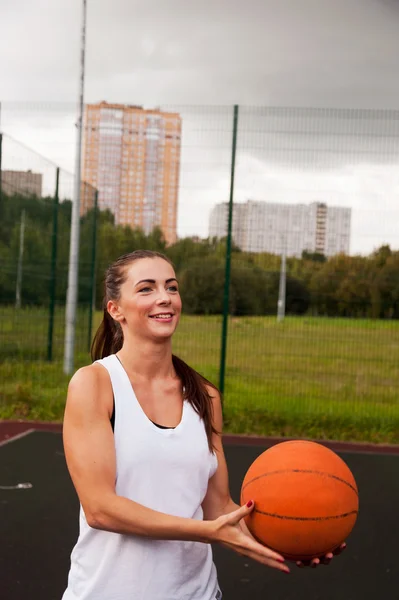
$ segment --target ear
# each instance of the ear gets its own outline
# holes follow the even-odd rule
[[[108,312],[112,318],[116,321],[120,323],[124,320],[124,316],[121,314],[120,309],[118,305],[115,301],[112,300],[108,301],[108,302],[106,307]]]

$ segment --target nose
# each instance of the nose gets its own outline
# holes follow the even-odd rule
[[[170,304],[171,300],[169,295],[166,290],[162,287],[159,291],[158,297],[157,300],[157,304],[162,305],[166,305]]]

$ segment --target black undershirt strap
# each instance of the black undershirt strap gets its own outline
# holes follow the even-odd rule
[[[113,409],[110,421],[111,423],[112,429],[114,432],[115,422],[115,399],[113,395]]]
[[[161,429],[175,429],[175,427],[164,426],[154,422],[155,421],[151,421],[154,425]]]
[[[113,432],[114,431],[115,423],[115,400],[113,397],[113,409],[112,414],[110,420],[112,428]],[[174,427],[169,427],[158,424],[153,421],[151,421],[154,425],[161,429],[174,429]]]

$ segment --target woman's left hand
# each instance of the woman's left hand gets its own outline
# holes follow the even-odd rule
[[[324,565],[328,565],[331,561],[334,556],[341,554],[346,547],[346,543],[342,543],[342,544],[331,552],[328,553],[324,556],[317,558],[315,558],[309,561],[296,561],[296,565],[301,568],[308,566],[314,568],[321,564]]]
[[[336,548],[332,551],[321,557],[315,558],[309,561],[296,561],[296,565],[301,568],[308,567],[316,568],[319,565],[329,565],[334,556],[338,556],[340,554],[344,551],[346,547],[346,543],[342,543],[341,545]],[[250,532],[243,518],[239,524],[242,531],[252,539],[255,540],[254,536]]]
[[[341,545],[336,548],[331,552],[328,553],[324,556],[307,561],[296,561],[296,565],[301,568],[309,566],[310,567],[315,568],[319,565],[328,565],[331,561],[334,556],[338,556],[340,554],[344,551],[346,547],[346,543],[342,543]],[[254,536],[250,532],[243,518],[239,524],[239,525],[243,532],[251,538],[255,540]]]

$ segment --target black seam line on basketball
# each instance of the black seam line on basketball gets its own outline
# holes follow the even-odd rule
[[[255,481],[261,478],[277,474],[281,474],[290,472],[299,473],[311,473],[319,475],[328,477],[336,480],[346,485],[352,489],[358,497],[358,492],[354,486],[345,480],[335,475],[323,472],[313,470],[299,469],[286,469],[282,470],[274,471],[257,476],[252,479],[245,484],[242,489],[243,490],[249,485]]]
[[[320,517],[307,517],[291,516],[281,515],[260,510],[255,508],[253,512],[267,516],[283,520],[308,521],[317,521],[334,520],[347,517],[353,515],[357,515],[359,511],[355,510],[337,515],[326,516]]]

